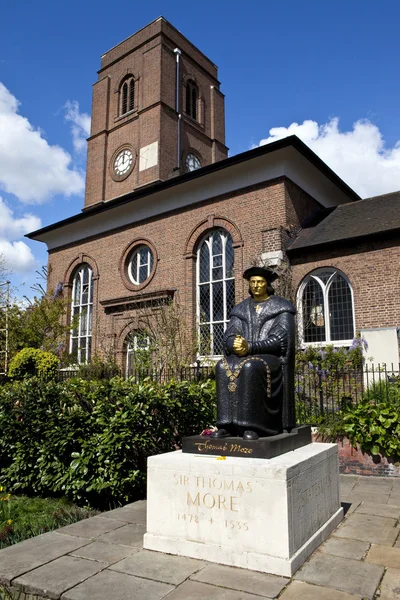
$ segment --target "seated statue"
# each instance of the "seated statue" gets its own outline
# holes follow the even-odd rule
[[[274,294],[271,284],[278,276],[268,267],[249,267],[242,276],[249,281],[249,297],[234,307],[224,337],[224,357],[217,363],[216,372],[217,394],[217,430],[212,434],[212,438],[222,438],[230,436],[243,436],[243,439],[254,440],[261,436],[269,436],[278,434],[295,426],[294,396],[295,310],[291,302]]]

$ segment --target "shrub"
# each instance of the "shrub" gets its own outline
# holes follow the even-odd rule
[[[9,377],[13,379],[18,380],[36,375],[41,378],[46,379],[55,378],[59,364],[59,359],[54,355],[49,352],[34,348],[25,348],[16,354],[10,362],[8,373]]]
[[[182,436],[195,434],[215,422],[215,382],[183,383],[172,382],[162,385],[148,381],[138,384],[120,378],[92,381],[73,379],[63,383],[31,378],[0,387],[0,484],[5,485],[10,492],[44,495],[63,495],[79,504],[86,503],[94,507],[102,508],[143,497],[145,491],[147,456],[178,449]]]

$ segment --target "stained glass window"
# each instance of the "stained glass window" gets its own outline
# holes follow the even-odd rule
[[[70,353],[76,357],[76,361],[80,364],[90,361],[91,355],[92,322],[93,304],[93,277],[92,270],[87,264],[83,264],[75,274],[73,281],[72,299],[71,308],[71,316],[72,328],[70,334]]]
[[[197,252],[197,318],[200,349],[199,353],[203,356],[217,356],[223,354],[223,336],[235,301],[234,262],[234,251],[230,234],[223,230],[215,230],[207,235],[202,241]]]
[[[343,274],[333,269],[320,269],[308,275],[300,288],[299,309],[301,337],[304,343],[332,343],[339,342],[343,344],[352,340],[354,336],[354,324],[352,291],[349,283]]]

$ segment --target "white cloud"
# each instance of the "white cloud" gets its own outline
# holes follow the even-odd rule
[[[26,118],[18,113],[19,102],[0,81],[0,188],[18,197],[22,202],[42,204],[58,193],[68,196],[82,193],[84,188],[84,178],[81,172],[74,170],[71,166],[71,156],[61,147],[49,144],[45,139],[39,129],[35,129]]]
[[[37,268],[37,261],[34,257],[28,245],[24,241],[17,241],[21,236],[30,231],[40,228],[41,224],[41,220],[37,217],[31,214],[25,214],[19,218],[14,217],[13,212],[0,196],[0,258],[2,266],[8,271],[12,273],[23,273]]]
[[[87,144],[86,139],[90,136],[91,118],[87,113],[79,113],[79,103],[76,101],[70,101],[68,100],[64,106],[65,112],[65,120],[71,123],[71,129],[73,140],[73,144],[76,152],[80,153],[86,150]]]
[[[28,213],[19,218],[14,218],[13,212],[0,196],[0,238],[4,238],[10,240],[15,240],[27,233],[41,227],[41,220],[37,217]]]
[[[0,256],[3,257],[5,269],[13,274],[26,272],[37,269],[38,265],[36,260],[27,244],[21,241],[10,242],[0,238]]]
[[[271,129],[269,137],[261,140],[259,146],[263,145],[291,135],[296,135],[301,139],[351,187],[362,197],[367,197],[400,190],[400,139],[392,148],[386,148],[382,135],[378,127],[367,120],[360,120],[354,123],[351,131],[339,131],[339,118],[332,118],[328,123],[320,125],[316,122],[311,120],[306,120],[301,124],[293,123],[288,127],[276,127]]]

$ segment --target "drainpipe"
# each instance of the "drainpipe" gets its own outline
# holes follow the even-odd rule
[[[177,131],[177,169],[180,170],[180,164],[181,142],[181,126],[180,99],[180,61],[181,51],[179,48],[175,48],[174,52],[176,56],[176,112],[178,116]]]

